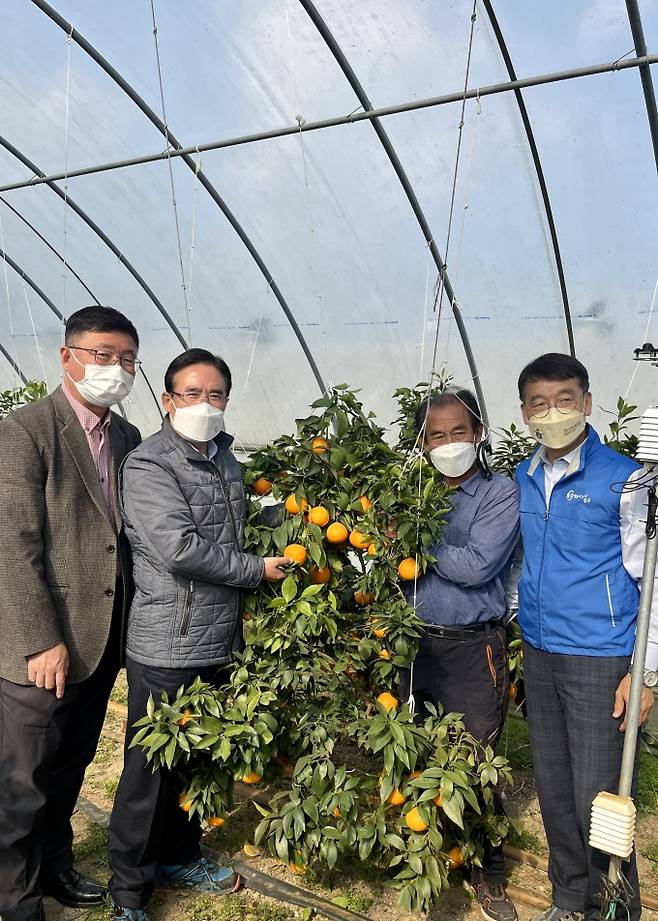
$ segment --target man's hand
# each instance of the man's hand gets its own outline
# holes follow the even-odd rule
[[[295,561],[286,557],[266,557],[264,560],[264,578],[268,581],[275,582],[284,579],[287,574],[286,571],[279,567],[291,564]]]
[[[619,727],[619,731],[624,731],[626,727],[626,717],[631,685],[631,675],[629,672],[620,682],[615,693],[613,717],[618,718],[623,714],[624,718]],[[642,692],[639,721],[640,725],[644,724],[654,703],[654,699],[652,689],[644,687]]]
[[[69,669],[69,656],[68,651],[64,643],[60,643],[39,653],[27,657],[28,669],[28,679],[38,687],[50,690],[55,690],[58,699],[63,698],[66,680]]]

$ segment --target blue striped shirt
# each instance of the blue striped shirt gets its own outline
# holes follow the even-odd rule
[[[437,560],[418,581],[416,588],[416,606],[419,617],[431,624],[446,626],[464,626],[503,619],[507,614],[506,585],[514,549],[519,537],[519,503],[517,486],[513,481],[499,474],[487,481],[479,471],[459,486],[448,499],[452,509],[442,530],[439,544],[430,549]],[[414,604],[414,586],[412,582],[404,589],[408,602]]]

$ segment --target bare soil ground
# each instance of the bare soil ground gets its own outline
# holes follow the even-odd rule
[[[336,868],[332,873],[297,875],[264,852],[250,859],[241,848],[252,840],[253,830],[260,817],[252,802],[239,802],[225,826],[208,834],[205,842],[215,850],[229,854],[268,875],[302,888],[376,921],[411,921],[411,916],[397,907],[397,893],[383,885],[384,876],[358,861]],[[183,893],[157,893],[149,907],[153,921],[285,921],[309,917],[304,909],[277,901],[245,888],[236,896],[222,897]],[[501,741],[500,752],[507,755],[514,767],[514,783],[505,793],[507,810],[516,823],[511,844],[545,857],[547,848],[532,777],[532,766],[525,723],[511,718]],[[83,796],[106,813],[110,812],[122,765],[123,718],[109,710],[97,756],[87,774]],[[658,759],[653,757],[643,765],[643,780],[638,803],[643,811],[638,822],[638,854],[643,892],[658,896]],[[105,881],[108,875],[105,829],[91,822],[81,811],[74,816],[77,866],[99,881]],[[453,887],[446,892],[426,917],[428,921],[474,921],[481,916],[476,905],[457,875]],[[508,864],[510,882],[535,894],[551,894],[547,876],[543,871],[510,860]],[[85,921],[105,921],[112,916],[109,905],[95,911],[75,912],[47,899],[46,909],[48,921],[73,921],[85,915]],[[542,911],[517,902],[520,921],[530,921]],[[126,697],[125,681],[122,675],[113,694],[114,701],[125,703]],[[658,912],[645,911],[645,921],[658,921]]]

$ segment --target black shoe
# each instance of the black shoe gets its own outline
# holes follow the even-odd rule
[[[482,916],[489,921],[517,921],[518,917],[515,906],[507,894],[503,885],[499,883],[488,883],[484,880],[480,880],[474,887]]]
[[[53,898],[61,904],[67,907],[78,908],[84,908],[102,904],[107,896],[107,889],[94,881],[83,876],[73,868],[68,871],[55,876],[42,877],[41,882],[43,894]]]

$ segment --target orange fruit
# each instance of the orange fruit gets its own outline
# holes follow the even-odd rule
[[[374,542],[373,542],[368,545],[367,550],[368,555],[375,556],[377,553],[377,548]]]
[[[442,805],[443,797],[441,792],[434,797],[432,801],[437,807],[441,807]]]
[[[313,439],[311,446],[311,449],[314,454],[321,454],[326,452],[329,448],[329,443],[324,437],[318,436]]]
[[[313,565],[310,570],[311,580],[312,584],[325,584],[331,579],[331,571],[328,565],[326,566],[319,568]]]
[[[263,776],[258,774],[252,771],[245,775],[241,778],[242,782],[248,785],[254,785],[260,782]]]
[[[285,505],[286,510],[289,514],[294,515],[304,511],[308,508],[308,501],[303,497],[298,501],[293,493],[286,498]]]
[[[324,527],[329,523],[330,517],[328,510],[321,506],[316,506],[311,508],[308,514],[308,520],[312,523],[320,527]]]
[[[365,606],[372,604],[375,599],[373,594],[368,592],[364,592],[359,590],[354,593],[354,599],[356,603],[360,605]]]
[[[394,788],[394,789],[387,799],[385,803],[395,806],[401,806],[406,802],[407,798],[402,794],[398,788]]]
[[[256,494],[260,496],[264,496],[269,494],[272,490],[272,483],[267,478],[263,477],[259,477],[253,484],[253,489]]]
[[[416,770],[411,773],[410,778],[415,779],[421,776],[422,775],[422,771],[418,770]]]
[[[397,709],[399,702],[397,698],[393,695],[388,692],[382,692],[377,698],[377,700],[388,713],[392,709]]]
[[[388,632],[387,628],[383,627],[378,627],[373,630],[374,636],[380,639],[384,638]]]
[[[189,799],[189,792],[182,792],[179,797],[179,802],[180,808],[188,814],[193,804],[193,799]]]
[[[508,691],[508,696],[510,700],[514,700],[516,696],[517,690],[517,688],[515,684],[511,683],[509,686]]]
[[[427,830],[428,825],[422,818],[416,805],[405,815],[405,822],[410,829],[416,832],[423,832]]]
[[[341,544],[347,539],[348,535],[347,528],[339,522],[335,522],[327,528],[326,535],[328,542],[334,544]]]
[[[242,615],[243,622],[244,621],[250,621],[254,618],[253,617],[252,613],[248,611],[244,611]]]
[[[358,500],[362,507],[364,513],[367,512],[371,508],[373,504],[367,496],[363,495]]]
[[[464,863],[464,860],[460,846],[454,846],[451,850],[447,852],[447,856],[450,862],[452,867],[456,868],[460,866]]]
[[[306,548],[299,544],[294,543],[287,546],[284,551],[284,556],[293,560],[300,565],[304,565],[308,556]]]
[[[339,819],[342,817],[342,813],[338,807],[335,807],[332,811],[332,816]]]
[[[292,872],[299,874],[305,874],[307,870],[307,865],[298,865],[293,861],[289,861],[289,867]]]
[[[420,568],[415,559],[408,557],[401,561],[398,567],[398,573],[401,579],[408,581],[414,580],[420,573]]]
[[[366,549],[370,542],[370,538],[355,528],[349,535],[349,542],[355,549],[362,550]]]
[[[391,659],[391,654],[387,649],[383,649],[378,653],[379,658],[387,661]]]
[[[184,726],[188,723],[194,720],[194,716],[193,716],[188,708],[184,708],[182,716],[176,721],[179,726]]]
[[[223,817],[213,816],[207,819],[207,823],[212,827],[221,827],[225,823],[225,819]]]

